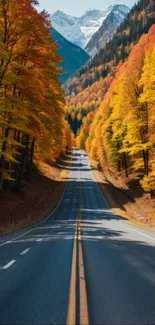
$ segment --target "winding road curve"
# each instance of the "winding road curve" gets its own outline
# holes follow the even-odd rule
[[[85,325],[90,324],[120,324],[124,325],[155,324],[155,233],[130,226],[113,215],[106,203],[96,183],[89,162],[88,157],[82,150],[75,150],[68,178],[63,195],[54,213],[44,221],[24,231],[20,231],[15,234],[11,234],[5,239],[0,237],[0,324],[75,324]]]

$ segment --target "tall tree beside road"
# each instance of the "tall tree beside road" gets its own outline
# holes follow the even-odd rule
[[[60,62],[60,58],[56,53],[56,46],[52,39],[50,34],[51,26],[48,20],[48,16],[44,11],[39,14],[35,8],[37,4],[37,0],[2,0],[0,4],[0,190],[7,189],[8,181],[14,179],[14,189],[18,191],[20,190],[23,178],[30,179],[34,151],[42,158],[50,157],[54,160],[59,156],[61,151],[65,150],[64,145],[65,130],[64,113],[64,98],[58,81],[56,64]]]

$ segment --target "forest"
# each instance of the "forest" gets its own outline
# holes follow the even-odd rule
[[[118,68],[128,57],[134,46],[139,40],[142,35],[148,32],[153,23],[155,23],[155,2],[151,0],[141,0],[136,4],[135,4],[128,15],[118,28],[116,33],[110,42],[109,41],[104,49],[100,50],[95,57],[90,60],[76,73],[74,77],[67,82],[63,87],[66,100],[66,109],[68,120],[72,119],[72,121],[77,120],[81,122],[89,112],[95,111],[99,108],[110,85],[116,73]],[[74,132],[77,132],[74,128],[74,123],[72,123]]]
[[[51,37],[50,31],[52,27],[49,21],[49,17],[45,11],[39,13],[36,8],[37,4],[37,0],[1,0],[0,5],[0,191],[6,191],[9,189],[18,193],[22,191],[23,182],[29,182],[31,178],[32,168],[34,159],[44,160],[49,159],[55,162],[62,152],[71,147],[73,138],[68,123],[65,119],[65,112],[64,108],[65,104],[64,96],[60,87],[57,75],[59,71],[56,65],[60,63],[61,59],[56,52],[56,46]]]
[[[140,179],[141,185],[145,191],[150,192],[152,198],[155,194],[155,104],[155,24],[153,24],[148,33],[142,36],[136,45],[134,45],[128,58],[122,65],[118,65],[115,76],[98,110],[94,114],[90,113],[83,119],[83,123],[76,140],[79,147],[85,148],[92,158],[98,161],[101,166],[105,168],[110,168],[116,172],[122,172],[127,179],[129,174],[136,173],[140,174]]]
[[[155,80],[155,3],[151,0],[140,0],[132,9],[124,21],[119,27],[115,35],[99,53],[79,70],[61,89],[58,79],[58,74],[63,72],[58,67],[62,59],[57,53],[57,47],[51,36],[51,25],[48,14],[44,11],[38,12],[36,8],[38,2],[34,0],[2,0],[0,4],[0,191],[7,191],[7,188],[20,194],[24,182],[30,182],[31,178],[33,163],[36,159],[43,161],[50,159],[54,163],[66,149],[71,149],[74,142],[74,137],[71,131],[70,126],[77,135],[76,142],[77,146],[86,150],[92,158],[97,160],[101,166],[108,166],[112,169],[125,174],[125,177],[135,172],[140,173],[141,184],[144,190],[149,191],[154,197],[155,183],[155,173],[154,154],[155,143],[154,134]]]

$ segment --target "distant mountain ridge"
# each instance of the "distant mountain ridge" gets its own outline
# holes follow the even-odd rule
[[[61,66],[64,71],[64,74],[60,74],[59,77],[60,83],[63,84],[70,77],[72,77],[75,72],[88,61],[90,57],[89,56],[86,52],[77,46],[73,44],[67,40],[59,33],[54,29],[52,29],[51,32],[52,37],[54,41],[57,45],[58,47],[57,51],[59,55],[63,58]]]
[[[88,44],[91,40],[94,34],[95,34],[99,31],[103,24],[113,11],[116,18],[115,29],[116,31],[117,26],[122,22],[130,10],[127,6],[123,5],[112,5],[108,9],[103,11],[99,10],[89,10],[84,13],[81,17],[76,17],[68,15],[58,10],[53,14],[51,16],[51,21],[54,28],[55,29],[68,40],[74,44],[84,49],[89,53],[89,46],[87,49]],[[95,45],[97,51],[98,46]],[[90,55],[92,55],[92,51],[90,51]],[[92,47],[91,43],[90,47]],[[114,31],[114,26],[113,29]]]
[[[104,48],[110,39],[112,39],[113,36],[117,29],[117,28],[125,18],[129,12],[130,10],[126,6],[122,5],[114,5],[112,10],[111,11],[107,16],[103,22],[101,26],[98,31],[94,34],[85,48],[85,51],[90,54],[88,55],[94,56],[99,50]]]

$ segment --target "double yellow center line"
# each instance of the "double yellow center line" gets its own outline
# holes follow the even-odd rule
[[[79,320],[79,325],[89,325],[88,312],[87,296],[86,289],[85,275],[84,268],[83,255],[82,251],[81,234],[81,190],[80,192],[80,206],[78,214],[77,222],[75,230],[73,249],[72,261],[71,276],[70,286],[69,301],[68,310],[67,321],[67,325],[76,325],[77,321],[77,316]],[[77,283],[79,287],[78,288],[79,296],[78,298],[77,289]]]

